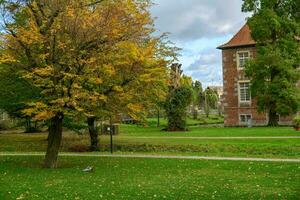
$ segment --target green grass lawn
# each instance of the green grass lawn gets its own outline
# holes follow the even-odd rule
[[[186,199],[190,200],[201,199],[299,199],[300,193],[300,163],[255,162],[241,161],[219,161],[168,159],[132,158],[60,157],[58,169],[51,170],[42,168],[43,156],[0,156],[0,199],[83,199],[171,199]],[[300,139],[226,139],[222,138],[206,139],[200,137],[235,137],[300,136],[300,134],[289,127],[271,128],[208,128],[191,126],[189,132],[178,132],[174,133],[164,132],[153,124],[147,127],[132,125],[122,125],[120,135],[114,137],[114,148],[118,153],[184,155],[247,157],[286,158],[300,158]],[[47,144],[47,133],[31,134],[15,133],[13,131],[0,134],[0,152],[44,152]],[[74,151],[86,151],[89,144],[88,135],[79,135],[65,130],[62,143],[61,151],[67,152]],[[108,151],[109,143],[109,136],[100,136],[100,143],[102,151]],[[91,173],[83,173],[82,169],[89,165],[95,166],[95,171]]]
[[[183,132],[169,132],[161,131],[162,127],[158,128],[154,126],[144,127],[140,126],[128,125],[122,125],[121,130],[122,135],[127,136],[167,136],[174,137],[172,136],[189,137],[228,137],[259,136],[300,136],[300,132],[295,131],[292,127],[277,127],[273,128],[269,127],[241,128],[235,128],[213,127],[204,127],[190,126],[189,131]]]
[[[271,128],[264,127],[260,128],[211,128],[191,127],[191,131],[187,132],[181,132],[171,133],[161,131],[161,128],[157,128],[152,126],[148,127],[144,127],[132,125],[122,125],[120,135],[114,137],[114,149],[120,153],[126,153],[130,152],[139,153],[165,154],[215,156],[259,157],[292,158],[300,158],[300,138],[290,139],[202,139],[188,138],[191,137],[224,137],[228,136],[232,137],[251,136],[249,137],[284,136],[300,136],[300,134],[289,127]],[[44,152],[47,144],[46,140],[47,134],[19,134],[8,133],[4,134],[0,134],[0,152]],[[88,150],[89,140],[87,135],[79,135],[69,132],[65,132],[62,144],[61,151],[69,152],[72,151],[79,152]],[[109,151],[109,137],[105,136],[100,136],[100,144],[102,151]],[[175,137],[185,137],[183,138],[173,138]]]
[[[271,199],[299,199],[300,193],[300,165],[296,163],[244,162],[236,161],[217,161],[162,159],[122,158],[92,158],[60,157],[60,168],[53,170],[40,168],[43,158],[37,156],[35,157],[0,157],[0,199],[6,200],[13,199],[88,199],[109,199],[107,200],[132,199],[186,199],[190,200],[197,199]],[[80,171],[88,165],[96,167],[93,173],[84,173]]]
[[[187,118],[187,124],[191,126],[192,125],[200,125],[217,124],[223,124],[224,122],[224,118],[223,116],[215,115],[209,115],[209,117],[207,117],[204,115],[198,115],[198,117],[197,119]],[[148,118],[146,124],[150,126],[156,126],[157,124],[157,118]],[[161,117],[160,120],[160,125],[165,126],[166,126],[167,122],[167,120],[166,119]]]

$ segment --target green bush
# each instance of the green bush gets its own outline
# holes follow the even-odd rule
[[[300,127],[300,116],[298,116],[294,118],[293,123],[295,127]]]
[[[167,99],[164,106],[166,111],[167,118],[168,120],[167,131],[181,131],[186,130],[186,126],[187,108],[190,104],[192,100],[192,93],[193,95],[191,88],[183,86],[183,87],[178,88],[173,91],[171,91],[167,98]]]

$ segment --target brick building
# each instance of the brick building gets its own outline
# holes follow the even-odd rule
[[[223,84],[224,88],[223,95],[223,102],[225,119],[224,126],[246,126],[250,120],[252,124],[257,126],[266,125],[268,121],[268,115],[265,113],[258,113],[255,100],[251,98],[250,87],[250,80],[245,76],[244,71],[245,64],[248,58],[255,58],[257,52],[256,49],[256,43],[251,36],[251,32],[248,25],[246,23],[241,29],[229,42],[218,47],[218,49],[222,49],[223,69]],[[279,123],[282,125],[290,125],[292,122],[291,117],[279,117]]]

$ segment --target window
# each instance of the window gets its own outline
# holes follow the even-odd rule
[[[248,114],[244,114],[240,115],[240,122],[243,123],[248,123],[252,118],[252,116]]]
[[[248,52],[238,52],[237,55],[237,62],[238,68],[244,68],[247,61],[247,59],[248,61],[250,57],[250,53]]]
[[[239,83],[239,98],[240,102],[249,102],[251,101],[250,86],[250,82],[243,82]]]

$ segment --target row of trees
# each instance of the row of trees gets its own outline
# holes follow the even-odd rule
[[[203,92],[200,82],[192,83],[191,79],[183,75],[179,65],[174,64],[169,71],[168,66],[176,60],[177,49],[171,46],[164,35],[156,37],[152,18],[149,12],[151,0],[59,0],[55,1],[43,0],[0,0],[0,6],[2,27],[0,43],[1,81],[1,95],[0,106],[11,114],[38,121],[45,121],[49,126],[48,145],[45,158],[45,167],[51,168],[56,166],[58,153],[62,137],[63,122],[67,120],[85,119],[88,125],[93,150],[98,148],[98,134],[94,124],[98,118],[112,120],[118,113],[126,113],[136,120],[146,116],[148,110],[159,105],[166,110],[168,118],[168,131],[185,130],[186,109],[192,103],[194,107],[204,102],[206,111],[216,99],[215,91],[208,89]],[[299,46],[299,7],[295,0],[274,1],[264,0],[244,0],[243,10],[254,12],[254,16],[249,21],[254,39],[258,42],[259,54],[257,59],[249,63],[246,72],[252,80],[252,94],[257,97],[259,111],[269,110],[270,125],[276,125],[276,114],[290,114],[299,108],[300,91],[295,86],[300,77],[298,69],[300,59]]]
[[[98,136],[95,126],[95,122],[98,117],[112,119],[119,113],[126,113],[135,119],[139,119],[146,115],[148,108],[154,106],[158,99],[162,99],[166,96],[169,77],[167,67],[175,58],[177,49],[170,46],[163,36],[153,37],[154,28],[153,21],[149,12],[150,1],[120,0],[60,0],[56,1],[40,0],[0,0],[3,29],[1,33],[1,61],[3,70],[22,82],[22,93],[13,90],[17,85],[11,84],[12,90],[16,95],[20,105],[17,112],[36,121],[46,121],[49,127],[48,144],[44,166],[48,168],[56,167],[58,153],[62,137],[63,120],[67,118],[86,118],[88,125],[92,143],[92,148],[97,148]],[[8,94],[8,98],[12,97]]]
[[[213,88],[209,87],[208,87],[204,90],[202,89],[201,84],[199,81],[195,81],[192,86],[193,92],[192,110],[193,115],[193,119],[197,119],[198,117],[198,110],[201,109],[205,112],[207,118],[208,118],[211,111],[213,109],[218,111],[221,116],[222,112],[222,109],[220,103],[220,98],[217,90]]]
[[[203,91],[202,84],[198,81],[193,81],[191,77],[183,75],[183,71],[180,64],[173,64],[171,67],[171,74],[169,86],[169,92],[167,96],[166,101],[162,103],[165,110],[168,121],[167,131],[182,131],[186,130],[186,122],[188,106],[192,108],[193,118],[196,119],[198,118],[198,112],[199,108],[203,108],[205,112],[207,117],[208,117],[211,109],[218,109],[219,96],[217,91],[209,87]]]
[[[91,144],[90,148],[93,152],[98,149],[98,133],[95,122],[99,119],[113,120],[119,113],[126,113],[136,120],[140,120],[147,115],[147,111],[158,105],[167,111],[169,126],[166,128],[170,131],[185,130],[185,124],[187,107],[193,102],[194,107],[198,107],[203,100],[200,95],[205,93],[205,102],[210,101],[210,93],[202,90],[201,82],[193,83],[190,77],[182,75],[181,65],[173,64],[169,70],[168,66],[176,60],[177,48],[171,46],[164,35],[157,37],[152,36],[155,30],[149,10],[151,2],[147,0],[143,1],[105,0],[101,1],[81,0],[58,1],[36,0],[29,1],[15,0],[0,1],[3,29],[1,35],[1,74],[0,89],[2,96],[0,102],[0,107],[14,117],[27,119],[29,132],[31,121],[38,121],[45,122],[48,126],[48,144],[44,166],[51,168],[56,166],[58,153],[62,138],[62,126],[72,127],[79,122],[86,121],[90,136]]]

